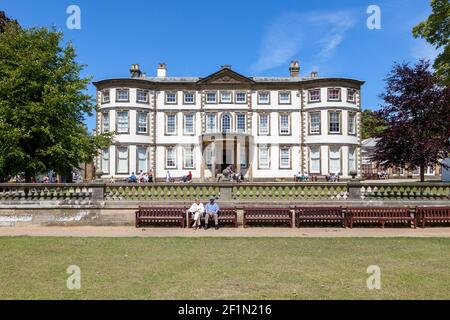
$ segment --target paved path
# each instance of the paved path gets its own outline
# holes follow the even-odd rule
[[[7,236],[47,236],[70,237],[450,237],[450,228],[427,228],[423,229],[397,228],[356,228],[352,229],[334,228],[277,228],[273,227],[269,228],[260,227],[246,228],[222,228],[218,230],[211,229],[207,230],[197,230],[177,228],[151,228],[137,229],[133,227],[94,227],[90,226],[84,227],[50,227],[33,226],[29,227],[0,227],[0,237]]]

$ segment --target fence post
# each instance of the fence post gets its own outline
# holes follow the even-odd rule
[[[362,196],[361,189],[361,182],[358,180],[349,180],[351,181],[347,182],[347,186],[349,195],[349,200],[361,200],[361,194]]]
[[[91,184],[92,192],[92,200],[95,201],[104,201],[104,194],[105,184],[101,181],[99,182],[94,182]]]

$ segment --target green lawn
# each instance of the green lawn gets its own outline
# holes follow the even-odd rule
[[[0,299],[195,299],[199,298],[228,299],[393,299],[450,299],[450,239],[424,238],[385,238],[381,239],[359,238],[231,238],[58,238],[17,237],[13,238],[0,238]],[[66,270],[69,265],[78,265],[81,269],[81,290],[68,290],[66,286]],[[366,286],[368,265],[380,265],[382,286],[381,290],[368,290]]]

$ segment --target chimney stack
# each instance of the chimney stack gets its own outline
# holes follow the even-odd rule
[[[290,77],[296,78],[294,77],[299,77],[300,70],[299,61],[295,60],[296,61],[291,61],[290,67],[289,69],[290,73]]]
[[[165,63],[160,63],[158,64],[157,73],[157,77],[160,78],[165,78],[167,75],[167,68]]]
[[[318,78],[318,72],[316,71],[312,71],[310,74],[310,78]]]
[[[142,74],[142,71],[141,73],[139,64],[132,64],[130,71],[130,77],[133,78],[140,78]]]

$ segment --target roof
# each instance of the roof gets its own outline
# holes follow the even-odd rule
[[[207,84],[244,84],[248,85],[257,84],[274,83],[281,84],[285,83],[290,84],[311,82],[336,81],[342,81],[351,82],[357,85],[363,85],[364,81],[354,79],[344,78],[298,77],[265,77],[261,76],[255,77],[248,77],[236,72],[229,67],[222,67],[221,69],[205,77],[153,77],[131,78],[124,78],[106,79],[94,82],[94,85],[100,85],[107,82],[128,81],[135,81],[144,82],[149,84],[153,83],[178,84],[186,83],[187,84],[196,84],[200,85]]]

